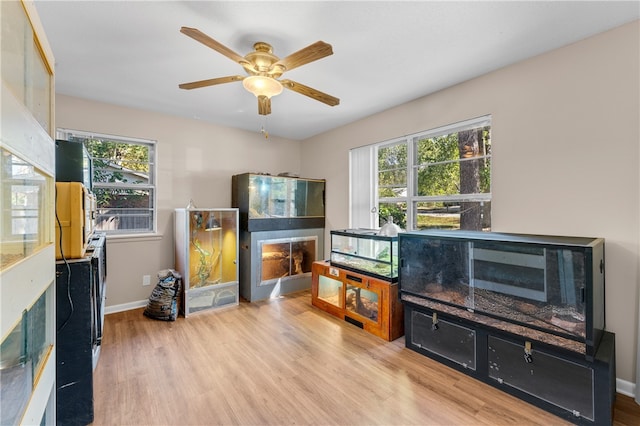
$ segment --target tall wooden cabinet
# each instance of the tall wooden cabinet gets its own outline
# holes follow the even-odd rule
[[[55,148],[54,141],[54,92],[53,57],[34,6],[31,2],[15,1],[1,1],[0,5],[1,49],[2,65],[1,69],[0,184],[0,203],[2,210],[0,217],[0,370],[0,424],[55,424],[56,343],[55,290],[54,203]]]

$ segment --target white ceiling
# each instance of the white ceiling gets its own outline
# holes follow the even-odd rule
[[[202,120],[257,132],[264,126],[272,135],[301,140],[519,61],[574,42],[640,18],[640,2],[636,1],[533,1],[479,1],[463,2],[441,1],[255,1],[69,1],[35,0],[36,6],[56,60],[56,93]],[[283,76],[340,98],[340,105],[331,107],[289,90],[272,99],[272,115],[258,116],[256,99],[237,82],[191,90],[178,89],[180,83],[245,73],[240,65],[179,32],[182,26],[195,27],[242,56],[251,51],[254,42],[263,41],[271,44],[280,59],[320,39],[332,45],[334,54],[290,71]]]

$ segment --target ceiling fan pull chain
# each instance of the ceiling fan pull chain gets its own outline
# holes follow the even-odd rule
[[[267,115],[263,116],[263,123],[261,127],[260,133],[264,136],[265,140],[269,138],[269,134],[267,130],[266,129]]]

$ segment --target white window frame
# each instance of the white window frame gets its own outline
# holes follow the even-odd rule
[[[416,196],[416,175],[422,165],[415,164],[416,150],[416,141],[457,132],[472,128],[491,126],[491,114],[471,119],[400,137],[350,150],[350,190],[349,227],[354,228],[365,228],[378,229],[380,221],[378,206],[382,203],[406,203],[406,221],[408,230],[413,230],[415,206],[418,202],[433,201],[474,201],[491,202],[491,193],[471,194],[457,194],[438,196]],[[378,149],[398,144],[406,144],[407,150],[407,161],[406,180],[407,195],[400,197],[379,197],[378,164]],[[365,210],[364,204],[367,200],[370,203]],[[491,158],[491,155],[473,158]],[[370,167],[363,166],[368,160]],[[462,159],[455,162],[466,161]]]
[[[128,144],[145,145],[149,146],[149,183],[145,184],[125,185],[116,183],[94,182],[93,170],[91,178],[93,186],[103,188],[133,188],[149,190],[152,195],[151,200],[151,229],[144,229],[137,231],[129,229],[125,230],[109,230],[101,231],[112,237],[132,237],[156,235],[157,231],[158,210],[157,205],[157,142],[154,140],[129,137],[76,130],[69,129],[57,128],[56,139],[69,140],[71,137],[85,139],[102,139],[115,142]],[[97,205],[97,210],[101,207]]]

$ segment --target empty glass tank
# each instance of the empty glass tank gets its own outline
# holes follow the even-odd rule
[[[343,285],[342,281],[323,275],[318,275],[318,299],[322,300],[335,306],[341,308],[343,307]]]
[[[53,223],[52,214],[47,210],[51,204],[53,191],[53,178],[23,159],[0,146],[0,155],[2,159],[0,166],[1,181],[0,188],[0,195],[4,201],[3,213],[0,219],[0,271],[28,257],[52,242],[50,233],[53,229]]]
[[[594,355],[605,325],[604,304],[604,240],[599,238],[586,238],[505,234],[469,231],[419,231],[399,234],[400,273],[399,280],[401,294],[432,300],[454,308],[460,308],[584,343],[584,350],[587,355]]]
[[[331,230],[331,246],[330,261],[331,265],[341,267],[393,282],[397,281],[398,273],[398,237],[380,236],[377,230],[365,229],[350,229],[346,230]]]
[[[23,311],[22,317],[0,344],[0,424],[18,424],[32,395],[33,388],[42,372],[43,365],[46,360],[47,355],[52,349],[54,343],[55,319],[50,317],[55,307],[53,286],[50,286],[38,299],[34,305]]]
[[[325,180],[321,179],[314,179],[246,173],[232,176],[232,206],[240,209],[241,230],[256,231],[324,227],[325,206],[324,202]]]

